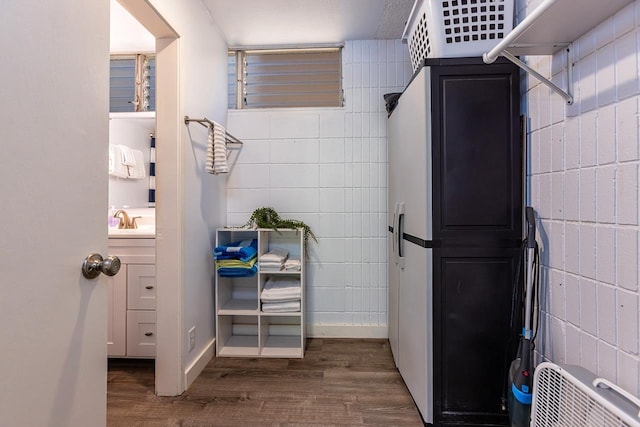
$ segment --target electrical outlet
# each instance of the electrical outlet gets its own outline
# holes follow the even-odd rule
[[[195,347],[196,341],[196,333],[195,326],[194,326],[188,331],[189,333],[189,346],[188,351],[192,351]]]

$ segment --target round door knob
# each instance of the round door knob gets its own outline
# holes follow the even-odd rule
[[[108,256],[105,260],[100,254],[92,253],[87,256],[83,262],[82,267],[82,272],[85,278],[92,279],[98,277],[101,272],[108,276],[113,276],[119,272],[121,265],[120,259],[116,256]]]

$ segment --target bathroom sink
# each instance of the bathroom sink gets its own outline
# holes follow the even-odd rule
[[[108,238],[155,238],[155,208],[131,208],[127,207],[122,209],[125,210],[129,218],[136,218],[137,228],[131,229],[122,229],[115,227],[108,227]]]
[[[151,238],[155,237],[155,225],[139,225],[138,228],[132,229],[127,229],[109,228],[108,233],[108,238]]]

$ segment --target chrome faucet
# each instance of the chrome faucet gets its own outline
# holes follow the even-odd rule
[[[124,209],[120,209],[113,214],[114,218],[118,218],[120,220],[118,228],[121,229],[136,229],[137,227],[136,219],[141,217],[135,217],[131,218]]]

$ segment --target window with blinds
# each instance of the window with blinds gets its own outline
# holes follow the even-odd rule
[[[134,105],[132,102],[135,96],[135,57],[112,57],[110,61],[110,112],[130,112],[134,111]]]
[[[255,50],[233,51],[229,53],[229,108],[276,108],[299,107],[334,107],[343,105],[341,65],[341,48],[323,48],[318,49]]]
[[[110,58],[110,112],[126,112],[155,111],[156,92],[155,89],[156,72],[155,59],[153,56],[139,54],[137,55],[115,55]]]
[[[237,75],[236,52],[234,51],[229,51],[228,54],[228,108],[231,109],[242,108],[241,105],[237,105],[237,95],[238,91],[237,89],[238,83],[236,75]],[[239,92],[242,93],[242,90]]]

